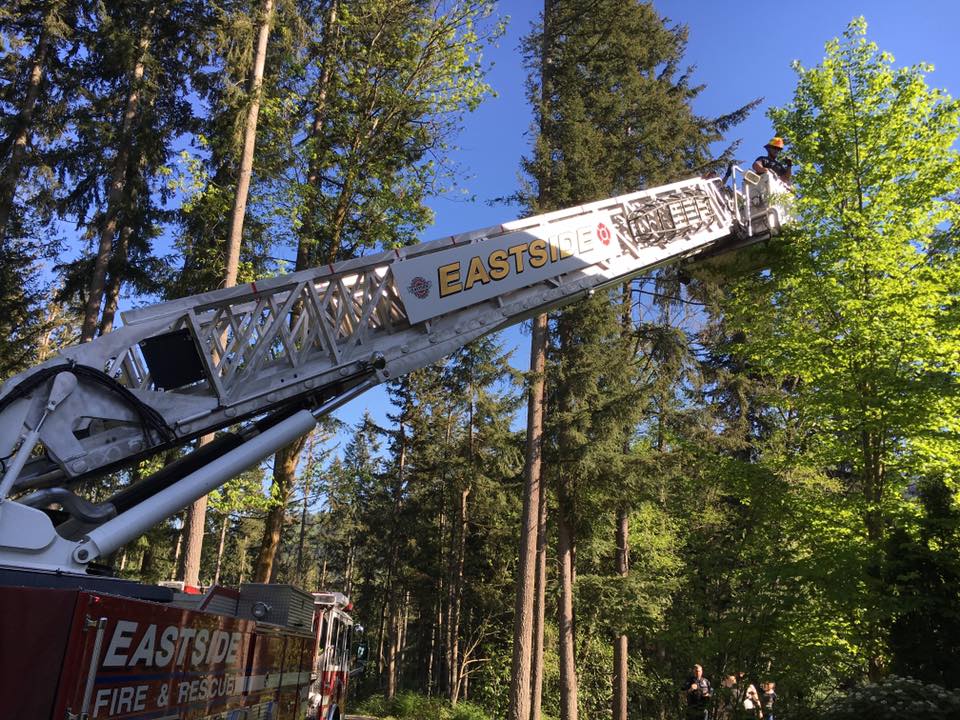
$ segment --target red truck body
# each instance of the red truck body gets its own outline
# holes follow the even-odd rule
[[[201,720],[291,720],[340,718],[347,686],[348,639],[327,633],[341,644],[329,649],[317,630],[341,610],[317,606],[316,625],[299,628],[285,627],[215,612],[82,589],[0,586],[0,619],[3,641],[0,645],[0,687],[3,691],[3,716],[23,720]]]

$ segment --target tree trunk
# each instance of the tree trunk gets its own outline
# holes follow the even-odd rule
[[[452,664],[454,638],[451,630],[453,589],[452,585],[453,579],[450,570],[450,561],[455,543],[455,534],[456,520],[451,520],[449,534],[449,544],[446,549],[448,561],[447,570],[444,580],[445,595],[441,613],[441,623],[443,628],[442,643],[441,683],[440,690],[444,696],[449,697],[453,683]],[[440,551],[444,553],[444,545],[439,545]]]
[[[327,229],[330,236],[330,246],[324,261],[331,264],[336,260],[352,199],[356,172],[352,166],[345,175],[338,197],[332,219]]]
[[[885,531],[885,521],[882,507],[884,479],[884,469],[882,457],[882,435],[877,431],[862,429],[860,435],[860,449],[863,467],[862,472],[862,492],[868,504],[864,519],[868,540],[881,552]],[[871,682],[879,682],[886,673],[885,660],[876,650],[876,646],[881,644],[882,630],[876,625],[876,620],[871,620],[869,634],[876,644],[872,647],[868,663],[868,676]],[[866,399],[874,396],[873,389],[861,383],[858,388],[862,402],[862,417],[866,418],[868,412]]]
[[[562,455],[556,467],[558,518],[557,558],[560,590],[558,601],[558,644],[560,679],[561,720],[578,720],[578,689],[575,662],[575,619],[573,601],[573,588],[575,581],[575,561],[576,553],[574,532],[575,512],[575,479],[567,469]],[[558,321],[559,347],[561,358],[568,358],[574,342],[572,320],[569,316],[561,315]],[[573,395],[577,390],[567,382],[557,388],[559,410],[569,417],[573,410]],[[558,446],[566,452],[577,446],[572,427],[568,424],[559,429]]]
[[[252,101],[244,147],[244,161],[247,161],[247,141],[249,137],[249,167],[241,166],[241,172],[231,225],[227,270],[227,286],[235,284],[239,255],[243,217],[236,221],[237,210],[241,194],[241,187],[244,183],[242,204],[245,208],[252,164],[257,114],[253,106],[259,106],[259,95],[262,82],[264,58],[258,57],[259,75],[256,65],[254,72],[255,96]],[[295,272],[308,269],[317,263],[317,250],[313,219],[316,212],[317,190],[322,168],[319,163],[320,153],[315,150],[309,165],[307,183],[307,201],[298,242]],[[332,49],[336,36],[338,0],[333,0],[330,4],[324,31],[321,75],[316,86],[316,104],[311,132],[311,140],[316,143],[325,121],[327,93],[332,72]],[[269,25],[269,14],[272,10],[272,0],[265,0],[264,11],[265,19],[260,31],[258,50],[262,47],[265,56]],[[274,468],[282,464],[283,458],[293,451],[298,442],[302,448],[302,439],[275,453]],[[240,222],[234,240],[234,222]],[[292,476],[283,480],[292,485],[294,479]],[[296,323],[297,307],[290,324]],[[328,249],[328,254],[336,255],[337,250]],[[230,282],[231,266],[234,271]]]
[[[450,636],[451,640],[449,675],[451,679],[449,698],[451,705],[456,705],[460,693],[462,678],[462,672],[459,641],[463,588],[468,499],[470,492],[470,488],[464,488],[460,493],[460,499],[457,517],[456,544],[454,552],[454,565],[451,582]]]
[[[398,527],[403,500],[403,488],[406,465],[406,431],[405,420],[401,419],[398,431],[400,438],[396,480],[393,486],[393,517],[391,523],[391,551],[389,561],[386,596],[387,614],[389,619],[388,628],[389,636],[387,645],[386,674],[386,684],[385,695],[388,700],[394,698],[397,690],[396,679],[396,672],[400,615],[397,582],[391,580],[398,577],[399,556]],[[408,412],[406,407],[404,413]]]
[[[112,331],[115,318],[119,303],[119,296],[122,283],[122,277],[120,273],[116,272],[111,272],[108,278],[105,290],[105,303],[103,307],[103,311],[99,325],[99,335],[103,335]],[[121,233],[121,243],[126,230],[126,228]]]
[[[627,720],[628,676],[629,648],[627,635],[622,634],[615,640],[614,649],[613,695],[612,704],[613,715],[612,720]],[[616,539],[616,571],[620,577],[625,578],[629,575],[629,507],[623,501],[617,509]],[[629,361],[629,357],[633,352],[632,338],[633,334],[632,295],[631,282],[623,284],[620,313],[621,317],[621,341],[626,343],[625,361]],[[623,452],[625,457],[630,453],[630,441],[624,441]]]
[[[182,547],[185,531],[185,526],[182,526],[178,532],[177,531],[177,536],[173,561],[174,566],[177,566],[181,556]]]
[[[448,643],[447,632],[447,627],[444,619],[446,607],[446,578],[442,573],[438,573],[436,601],[436,621],[437,635],[435,673],[435,684],[438,695],[445,695],[448,689],[447,676],[446,648]],[[444,539],[446,523],[446,487],[442,486],[444,498],[440,505],[441,509],[437,524],[438,530],[437,545],[441,553],[444,546]]]
[[[130,227],[124,226],[120,233],[120,240],[110,264],[110,273],[105,292],[106,299],[98,332],[103,335],[112,331],[115,318],[119,303],[119,297],[125,272],[130,236],[132,232]]]
[[[526,452],[521,542],[516,595],[508,720],[539,720],[542,681],[544,599],[545,557],[541,555],[545,538],[546,491],[543,485],[542,460],[546,358],[548,338],[548,319],[545,313],[534,318],[532,326],[530,368],[532,376],[528,398]],[[539,115],[541,137],[546,133],[552,92],[552,72],[549,60],[552,41],[552,18],[556,0],[544,0],[540,56],[541,85]],[[538,177],[540,192],[538,200],[541,207],[548,202],[548,177]]]
[[[431,622],[431,626],[429,645],[429,651],[427,656],[426,675],[426,688],[428,697],[432,697],[434,685],[434,665],[435,655],[437,648],[437,638],[439,630],[439,618],[436,622]],[[434,613],[431,608],[431,615]]]
[[[382,604],[380,616],[378,638],[378,677],[382,677],[384,671],[385,663],[384,649],[385,647],[385,638],[387,630],[386,620],[387,614],[387,603]]]
[[[354,582],[353,578],[355,567],[356,544],[352,536],[349,541],[344,581],[345,593],[348,597],[352,597],[353,593],[353,586]]]
[[[153,573],[153,567],[155,560],[155,547],[153,543],[147,541],[140,559],[139,576],[141,579],[151,577]]]
[[[251,80],[249,105],[246,118],[237,186],[230,218],[227,240],[224,287],[231,287],[236,284],[238,272],[243,228],[253,165],[258,118],[261,100],[264,70],[274,5],[273,0],[264,0],[259,26]]]
[[[219,584],[225,547],[226,534],[229,518],[229,514],[225,514],[222,523],[217,555],[215,573],[213,581],[213,585],[217,585]]]
[[[547,493],[542,487],[539,498],[536,568],[536,582],[535,593],[531,681],[530,720],[540,720],[542,704],[543,674],[544,666],[544,636],[546,599]]]
[[[183,533],[186,539],[180,563],[177,564],[178,572],[177,577],[187,585],[194,587],[199,587],[199,575],[205,528],[205,518],[208,501],[207,496],[203,496],[192,503],[188,509],[184,522]],[[214,440],[214,434],[210,433],[200,437],[197,444],[197,450]]]
[[[406,658],[406,649],[408,642],[407,636],[410,611],[410,593],[408,591],[404,593],[403,612],[403,618],[400,627],[397,664],[396,673],[396,681],[398,688],[403,675]]]
[[[613,707],[613,720],[627,720],[628,649],[628,639],[626,635],[621,635],[615,640],[614,651]],[[618,508],[616,535],[617,548],[616,567],[618,574],[622,577],[627,577],[629,569],[629,514],[625,505]]]
[[[304,478],[304,486],[303,490],[304,494],[301,512],[301,516],[299,536],[296,559],[296,575],[298,584],[302,587],[305,583],[304,562],[304,551],[306,536],[306,527],[309,498],[311,487],[309,480],[309,473],[305,473]],[[349,562],[349,552],[348,554],[348,564]],[[347,593],[349,598],[349,589]]]
[[[515,608],[510,695],[508,717],[512,720],[526,720],[530,717],[531,681],[530,667],[533,626],[533,611],[536,574],[539,508],[542,494],[541,469],[544,381],[547,335],[547,315],[542,313],[534,319],[531,340],[531,381],[528,399],[526,453],[523,510]]]
[[[268,511],[263,535],[257,558],[253,582],[268,583],[271,579],[285,521],[287,503],[294,484],[296,470],[301,453],[307,440],[307,436],[303,436],[275,454],[272,490],[275,503]]]
[[[387,646],[386,675],[387,682],[385,695],[387,699],[393,699],[397,691],[396,674],[399,636],[400,630],[400,608],[395,606],[391,609],[389,625],[389,640]]]
[[[141,87],[143,78],[153,10],[151,10],[145,27],[140,37],[138,58],[130,78],[116,154],[113,163],[106,208],[102,221],[97,252],[89,284],[81,331],[80,342],[87,342],[93,339],[97,328],[104,296],[106,275],[111,258],[118,217],[125,195],[129,157],[133,141],[133,127],[138,115],[141,98]]]
[[[239,568],[237,584],[241,584],[244,582],[247,564],[246,560],[247,544],[247,538],[242,534],[238,542],[239,547],[238,548]]]
[[[568,502],[567,498],[561,498],[558,522],[558,566],[560,585],[560,595],[558,605],[558,619],[559,639],[561,720],[578,720],[578,688],[574,652],[574,621],[573,598],[574,566],[573,552],[574,550],[572,529],[567,506]]]
[[[9,222],[28,146],[31,138],[33,119],[44,75],[50,43],[50,34],[49,25],[59,8],[59,3],[52,3],[47,15],[44,20],[31,63],[27,90],[16,121],[10,152],[10,156],[0,180],[0,242],[7,237]]]
[[[225,270],[222,287],[232,287],[236,285],[242,241],[242,232],[254,156],[256,133],[267,47],[273,10],[273,0],[264,0],[251,81],[250,100],[245,126],[238,182],[231,214],[225,253]],[[262,539],[255,576],[260,577],[262,562],[268,574],[272,571],[273,556],[264,557],[265,548],[273,547],[274,555],[279,543],[279,533],[282,529],[283,517],[279,517],[279,527],[273,509],[268,514],[268,526]],[[203,526],[206,509],[206,498],[202,498],[191,505],[188,515],[188,526]],[[289,458],[297,442],[276,453],[274,478],[276,482],[276,468]],[[191,555],[190,567],[199,565],[199,556],[202,549],[202,534],[197,544],[190,547]],[[199,444],[205,444],[213,439],[213,434],[202,437]],[[269,580],[254,580],[259,583]],[[274,540],[272,532],[277,532]]]
[[[208,501],[207,496],[203,496],[194,502],[188,510],[183,529],[184,544],[178,565],[178,576],[186,586],[199,587],[199,574],[205,528],[205,518]],[[198,448],[203,444],[212,440],[212,434],[201,438]]]

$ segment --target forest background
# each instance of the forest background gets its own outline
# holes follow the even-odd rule
[[[178,577],[191,584],[269,580],[347,591],[367,632],[372,658],[357,690],[382,712],[503,717],[676,717],[684,712],[680,685],[696,661],[716,683],[733,672],[776,683],[789,714],[861,712],[863,702],[947,717],[955,694],[889,679],[905,674],[952,689],[960,676],[960,511],[957,504],[957,420],[956,103],[932,86],[956,87],[957,67],[933,75],[919,60],[950,61],[941,4],[905,17],[879,7],[880,48],[917,54],[896,62],[865,40],[866,25],[838,6],[794,20],[730,15],[694,4],[553,0],[541,7],[460,0],[429,2],[274,0],[156,4],[51,0],[9,4],[0,11],[0,237],[2,378],[112,327],[120,309],[410,242],[440,234],[713,171],[758,154],[736,143],[744,135],[759,147],[773,131],[786,136],[798,166],[796,226],[778,241],[721,266],[663,271],[534,325],[533,346],[547,348],[545,372],[529,373],[524,333],[488,338],[364,401],[379,412],[349,410],[314,434],[119,552],[113,560],[119,574],[150,582]],[[147,464],[93,486],[95,497],[151,471]],[[404,691],[446,700],[433,706]]]

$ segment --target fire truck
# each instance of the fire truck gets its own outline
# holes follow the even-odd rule
[[[772,237],[788,220],[783,189],[773,177],[733,168],[729,183],[699,177],[398,249],[124,312],[122,327],[7,380],[0,392],[0,671],[4,716],[24,720],[104,719],[341,720],[348,683],[352,628],[346,597],[332,593],[311,594],[287,585],[246,584],[235,589],[215,587],[200,595],[113,578],[107,565],[113,552],[312,429],[319,418],[376,385],[434,363],[474,339],[632,279],[656,267],[725,252]],[[92,481],[216,431],[217,438],[105,499],[92,499]]]

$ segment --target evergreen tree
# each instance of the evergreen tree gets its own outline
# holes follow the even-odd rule
[[[0,182],[0,240],[23,237],[29,215],[23,216],[28,206],[25,202],[24,182],[36,183],[49,170],[46,143],[34,141],[41,136],[56,141],[64,130],[62,117],[63,89],[56,76],[64,71],[61,51],[74,34],[81,15],[90,8],[80,0],[50,0],[49,2],[9,3],[0,17],[0,35],[4,40],[0,62],[3,81],[0,91],[0,159],[4,174]],[[29,195],[36,195],[37,187]]]
[[[540,129],[532,157],[526,164],[536,199],[528,202],[536,210],[548,210],[602,198],[717,168],[729,158],[734,146],[714,157],[709,146],[746,115],[755,103],[715,120],[696,116],[689,105],[703,88],[689,86],[690,72],[678,72],[686,43],[686,28],[668,26],[649,3],[558,2],[552,6],[550,45],[541,49],[542,37],[533,34],[527,44],[534,74],[530,87]],[[608,504],[624,474],[624,451],[639,420],[635,392],[634,344],[622,328],[623,318],[631,319],[629,289],[624,293],[610,293],[559,314],[554,331],[556,350],[549,395],[547,472],[557,484],[561,604],[560,608],[561,718],[577,718],[577,680],[574,669],[573,564],[580,542],[589,543],[595,526],[593,509]],[[583,703],[593,711],[608,706],[607,695]],[[544,62],[549,63],[549,85],[540,86]],[[619,313],[611,303],[627,308]]]
[[[469,672],[468,662],[477,660],[466,656],[466,643],[460,639],[470,637],[461,631],[461,625],[467,625],[465,598],[475,594],[469,590],[486,575],[471,578],[467,573],[473,563],[468,563],[467,547],[480,545],[471,538],[477,519],[473,516],[482,508],[487,507],[501,495],[503,481],[513,475],[520,466],[520,458],[516,452],[510,427],[518,402],[510,386],[514,374],[508,363],[509,359],[495,339],[485,336],[454,354],[448,367],[445,384],[447,392],[458,402],[455,411],[459,416],[456,432],[455,456],[447,460],[447,466],[456,463],[447,474],[453,502],[448,586],[450,627],[449,670],[450,684],[448,697],[454,705],[459,699]]]
[[[81,342],[111,328],[122,287],[126,282],[141,292],[157,292],[165,272],[152,253],[152,243],[168,213],[159,204],[168,197],[167,164],[174,155],[174,141],[194,129],[194,115],[185,86],[189,88],[204,60],[194,29],[205,24],[206,4],[188,1],[169,8],[147,8],[137,3],[116,3],[95,8],[76,33],[83,47],[64,78],[71,90],[68,115],[74,137],[59,150],[56,162],[65,190],[59,200],[59,212],[76,220],[88,240],[95,241],[96,249],[76,262],[59,266],[66,279],[60,297],[74,301],[83,308]]]
[[[50,226],[53,211],[52,194],[55,188],[53,148],[65,131],[63,119],[64,87],[57,77],[65,70],[61,54],[75,31],[83,2],[52,1],[39,3],[10,2],[0,16],[0,220],[0,377],[6,377],[30,365],[43,342],[44,335],[54,331],[44,317],[45,288],[37,281],[40,260],[55,256],[59,248]]]
[[[956,590],[960,583],[960,510],[957,505],[956,494],[941,477],[922,482],[919,489],[922,515],[914,528],[912,522],[900,522],[893,528],[887,540],[887,562],[884,570],[886,588],[896,599],[896,614],[890,630],[891,669],[895,673],[950,688],[960,687],[960,657],[956,650],[960,645],[960,614],[956,605]]]

